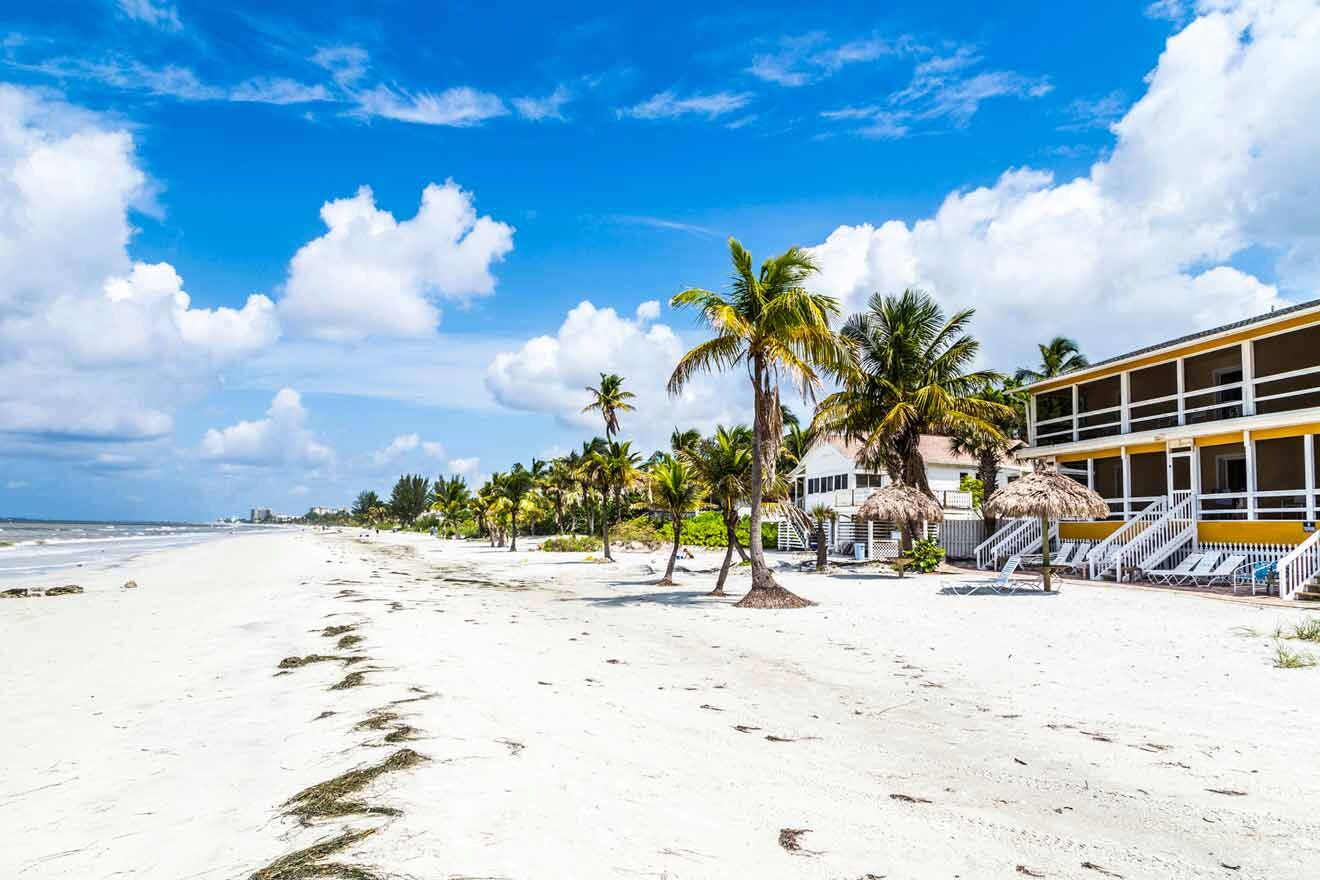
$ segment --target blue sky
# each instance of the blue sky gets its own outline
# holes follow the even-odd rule
[[[11,89],[6,159],[16,169],[50,143],[66,144],[69,164],[44,184],[59,191],[49,240],[22,226],[32,193],[0,190],[6,258],[28,266],[63,246],[86,257],[85,273],[39,275],[0,296],[0,317],[29,330],[0,344],[0,363],[14,368],[0,386],[0,515],[203,518],[265,505],[288,510],[346,502],[359,487],[383,490],[401,469],[464,470],[471,477],[578,443],[589,431],[575,415],[582,383],[604,368],[624,372],[651,406],[628,430],[643,446],[658,443],[676,421],[704,426],[745,414],[738,386],[715,379],[688,401],[668,402],[658,390],[674,351],[695,337],[687,317],[639,306],[690,285],[719,286],[726,274],[725,236],[736,234],[759,256],[795,244],[821,247],[823,286],[856,309],[870,292],[919,282],[948,305],[983,309],[987,364],[1011,370],[1037,340],[1067,331],[1096,356],[1301,297],[1313,278],[1312,230],[1277,178],[1293,159],[1306,187],[1316,173],[1281,146],[1307,121],[1270,113],[1216,158],[1196,127],[1268,88],[1277,101],[1308,107],[1308,61],[1270,71],[1262,62],[1315,14],[1315,3],[1183,2],[973,4],[958,2],[824,4],[807,20],[797,6],[668,5],[642,10],[580,4],[234,4],[109,0],[10,5],[0,78]],[[155,314],[151,343],[100,352],[97,332],[133,339],[139,326],[112,310],[83,339],[52,315],[92,316],[109,299]],[[1218,210],[1246,185],[1274,207]],[[106,156],[71,145],[78,132],[107,139]],[[110,242],[124,236],[97,264],[78,241]],[[345,221],[330,233],[321,206],[338,199]],[[1107,289],[1115,269],[1135,280],[1121,292]],[[1197,64],[1218,52],[1227,61],[1208,76]],[[430,183],[438,202],[412,225]],[[191,317],[168,303],[186,289]]]

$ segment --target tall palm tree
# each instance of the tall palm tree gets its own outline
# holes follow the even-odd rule
[[[594,454],[606,448],[607,442],[598,436],[589,441],[583,441],[581,453],[577,454],[577,460],[574,472],[580,488],[582,506],[586,508],[587,522],[587,533],[594,535],[594,518],[595,510],[592,492],[597,486],[598,481],[596,472]]]
[[[725,595],[724,587],[735,550],[742,554],[742,547],[737,536],[740,504],[747,497],[752,445],[750,430],[741,425],[730,429],[718,425],[714,436],[705,440],[685,454],[708,489],[709,499],[719,510],[726,527],[727,543],[726,552],[715,587],[710,595]]]
[[[649,474],[650,490],[653,501],[666,511],[672,519],[673,545],[664,576],[657,585],[674,586],[673,574],[681,543],[682,522],[685,515],[700,508],[706,495],[706,488],[695,469],[681,458],[669,457],[652,468]]]
[[[643,472],[637,467],[642,457],[631,450],[631,442],[610,441],[603,449],[591,453],[592,470],[601,489],[602,499],[602,533],[604,558],[613,561],[609,539],[610,514],[609,503],[612,499],[617,503],[627,491],[641,482]]]
[[[458,474],[447,478],[443,474],[435,482],[432,493],[432,509],[440,513],[446,532],[454,533],[457,523],[468,510],[471,493],[464,478]]]
[[[551,461],[548,468],[540,480],[541,490],[551,503],[554,513],[557,534],[564,534],[564,507],[576,484],[576,478],[568,457],[557,457]]]
[[[912,486],[932,496],[919,446],[922,434],[946,434],[961,428],[974,428],[995,434],[993,420],[1011,415],[1006,406],[980,397],[981,390],[1001,377],[992,371],[972,369],[980,344],[966,332],[975,310],[962,310],[947,319],[938,304],[925,292],[909,290],[898,296],[872,295],[866,311],[849,317],[841,332],[856,348],[859,356],[858,368],[845,377],[841,389],[822,400],[812,424],[816,431],[838,434],[863,444],[858,463],[866,467],[884,467],[892,481]]]
[[[504,477],[501,488],[503,496],[510,503],[511,533],[510,553],[516,551],[516,544],[518,533],[518,515],[524,499],[535,488],[535,481],[532,472],[519,463],[514,465]]]
[[[607,442],[620,431],[618,413],[632,411],[636,408],[629,402],[636,397],[634,393],[622,389],[624,378],[618,375],[601,373],[599,386],[585,388],[594,398],[581,412],[597,411],[601,413],[604,423]]]
[[[678,455],[689,452],[697,446],[702,440],[702,435],[698,430],[690,428],[685,430],[675,427],[671,434],[671,454]]]
[[[981,397],[1004,406],[1009,412],[989,419],[990,423],[996,430],[987,431],[976,425],[961,425],[950,434],[951,448],[955,453],[969,455],[978,460],[977,478],[983,487],[983,500],[993,493],[998,485],[1000,466],[1005,458],[1020,444],[1025,431],[1025,397],[1018,389],[1019,385],[1014,378],[1003,382],[989,385],[980,392]],[[997,519],[982,506],[981,512],[987,535],[993,534]]]
[[[1037,346],[1041,357],[1041,364],[1036,368],[1019,368],[1014,375],[1018,382],[1025,384],[1059,376],[1089,366],[1089,360],[1080,351],[1078,343],[1068,337],[1056,336],[1048,342]]]
[[[686,353],[677,364],[667,384],[670,395],[676,395],[699,373],[719,371],[744,365],[754,390],[753,453],[749,472],[752,587],[737,605],[741,607],[786,608],[811,604],[778,585],[766,565],[760,540],[763,486],[774,481],[782,423],[779,389],[781,380],[795,384],[804,398],[813,398],[821,383],[821,375],[836,376],[847,372],[854,362],[848,344],[830,328],[830,320],[840,313],[836,299],[810,292],[803,285],[818,268],[809,253],[796,247],[764,262],[757,273],[750,253],[735,239],[729,238],[729,249],[734,270],[728,295],[698,288],[682,291],[671,300],[673,308],[695,307],[715,335]]]

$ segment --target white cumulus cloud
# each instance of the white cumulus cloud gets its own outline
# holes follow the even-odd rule
[[[642,302],[633,318],[585,301],[570,310],[555,334],[530,339],[518,350],[499,354],[488,367],[486,385],[496,400],[510,408],[553,415],[562,423],[587,433],[604,434],[599,414],[580,412],[591,399],[586,387],[598,385],[601,372],[621,374],[625,380],[625,388],[635,393],[636,413],[621,413],[623,439],[636,439],[643,449],[666,446],[673,426],[708,430],[718,423],[728,424],[749,419],[744,403],[749,394],[738,383],[742,373],[697,379],[677,399],[668,396],[665,386],[673,367],[690,346],[668,326],[654,322],[659,313],[658,302]]]
[[[207,460],[227,464],[254,466],[296,465],[317,466],[328,464],[334,460],[334,451],[319,440],[306,424],[308,414],[298,393],[293,388],[283,388],[275,395],[263,419],[250,421],[245,420],[224,428],[208,430],[203,437],[198,450],[201,457]]]
[[[1320,175],[1313,159],[1320,151],[1320,10],[1313,0],[1219,0],[1169,41],[1149,79],[1147,91],[1113,127],[1117,141],[1110,156],[1081,177],[1061,182],[1045,171],[1012,168],[991,185],[949,194],[934,215],[909,224],[899,220],[838,228],[814,251],[823,266],[817,289],[843,298],[847,310],[859,310],[872,292],[893,293],[911,285],[928,289],[949,308],[976,306],[975,324],[993,362],[1006,368],[1031,360],[1035,343],[1060,333],[1076,337],[1093,357],[1110,354],[1286,304],[1276,287],[1313,296],[1320,279]],[[1231,265],[1232,258],[1250,246],[1276,257],[1277,287]]]
[[[435,302],[441,299],[462,300],[491,293],[496,283],[490,268],[513,248],[513,227],[485,216],[477,217],[472,197],[451,180],[442,185],[430,184],[423,190],[420,208],[414,218],[398,222],[390,212],[378,208],[371,188],[362,186],[354,196],[325,203],[320,212],[328,232],[300,248],[293,258],[279,311],[290,326],[309,335],[333,341],[359,340],[368,336],[425,337],[434,333],[440,314]]]

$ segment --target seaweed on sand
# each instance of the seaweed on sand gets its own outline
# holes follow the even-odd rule
[[[365,682],[365,672],[357,671],[348,674],[339,682],[331,686],[329,690],[342,690],[362,686]]]
[[[354,845],[375,832],[375,828],[358,831],[346,831],[335,837],[323,840],[309,847],[281,857],[251,875],[249,880],[312,880],[316,878],[338,878],[342,880],[378,880],[379,875],[359,866],[323,861],[336,853]]]
[[[346,649],[350,648],[364,640],[363,636],[355,635],[344,635],[337,641],[337,647],[341,649]]]
[[[428,759],[413,750],[405,748],[397,751],[378,764],[351,770],[329,780],[309,787],[285,802],[286,814],[295,816],[305,825],[310,825],[313,819],[339,817],[349,815],[371,815],[396,816],[400,814],[397,809],[372,805],[352,798],[382,774],[411,768]]]
[[[349,632],[356,627],[352,624],[328,626],[323,629],[322,634],[325,637],[333,637],[342,635]]]

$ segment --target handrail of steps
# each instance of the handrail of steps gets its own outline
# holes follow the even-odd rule
[[[1197,497],[1189,491],[1157,519],[1146,524],[1135,537],[1123,544],[1104,564],[1093,569],[1098,577],[1112,569],[1116,580],[1121,581],[1133,571],[1150,569],[1184,546],[1195,537]]]
[[[1301,544],[1281,559],[1278,564],[1279,598],[1289,598],[1306,586],[1314,582],[1320,574],[1320,531],[1312,534]]]
[[[1152,502],[1134,517],[1126,521],[1108,537],[1098,543],[1087,552],[1089,578],[1093,580],[1098,579],[1112,567],[1118,550],[1135,538],[1151,524],[1163,516],[1167,509],[1168,503],[1167,498],[1160,498]]]
[[[993,534],[977,546],[975,553],[978,567],[983,569],[994,567],[1001,556],[1020,555],[1030,553],[1042,544],[1041,523],[1035,517],[1006,522]],[[1054,539],[1058,533],[1058,523],[1051,523],[1049,539]]]

